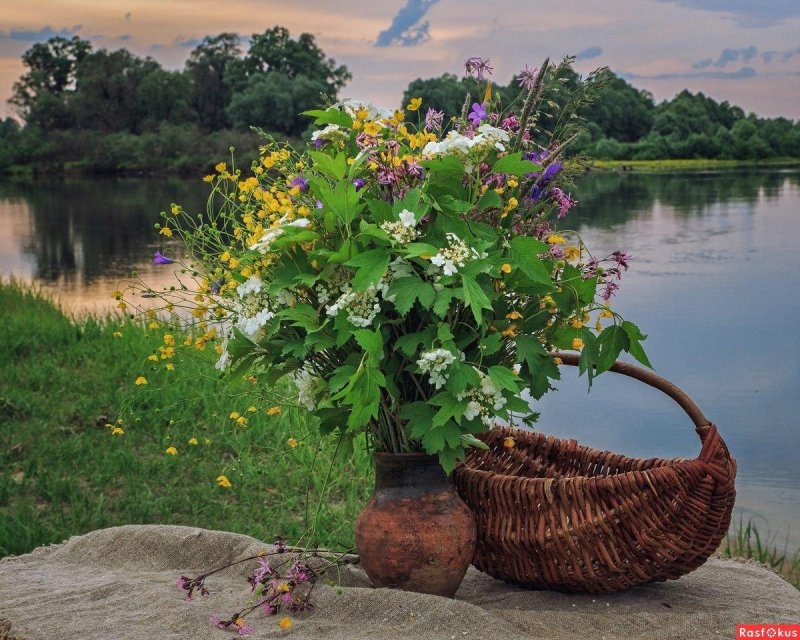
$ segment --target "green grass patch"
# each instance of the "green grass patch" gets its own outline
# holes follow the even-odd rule
[[[750,520],[746,523],[740,518],[726,538],[720,550],[723,556],[729,558],[743,558],[754,559],[772,568],[800,591],[800,550],[791,551],[787,544],[780,545],[776,535],[765,532]]]
[[[746,160],[698,159],[689,159],[639,160],[592,160],[591,169],[658,173],[669,172],[702,171],[709,171],[769,167],[795,167],[800,166],[800,158],[780,158],[750,161]]]
[[[319,509],[315,536],[307,542],[337,548],[352,546],[354,520],[371,491],[371,463],[365,454],[334,457],[335,439],[320,439],[313,431],[310,412],[289,409],[277,416],[268,416],[262,409],[250,415],[245,409],[259,399],[258,389],[248,382],[228,387],[190,358],[175,362],[175,372],[164,371],[164,362],[152,363],[145,358],[163,343],[164,329],[149,329],[125,319],[69,319],[50,301],[13,283],[0,286],[0,408],[0,555],[17,554],[98,528],[131,523],[182,524],[244,533],[268,541],[279,534],[294,542],[306,534]],[[125,435],[112,435],[107,424],[116,422],[125,397],[136,396],[135,411],[123,415]],[[247,427],[236,427],[228,415],[235,410],[249,415]],[[227,489],[218,486],[215,479],[224,473],[234,486]],[[146,375],[150,383],[144,388],[133,386],[138,375]],[[286,444],[291,437],[301,443],[295,449]],[[179,451],[175,457],[164,452],[172,445]],[[213,352],[199,357],[217,358]]]

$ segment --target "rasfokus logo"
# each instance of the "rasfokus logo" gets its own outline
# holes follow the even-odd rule
[[[736,639],[765,639],[769,640],[796,639],[800,640],[800,624],[739,624],[736,629]]]

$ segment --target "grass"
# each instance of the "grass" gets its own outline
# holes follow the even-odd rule
[[[162,341],[163,331],[149,330],[128,321],[90,318],[70,321],[51,301],[13,284],[0,285],[0,413],[0,555],[25,553],[36,547],[98,528],[131,523],[183,524],[239,532],[269,541],[279,534],[294,542],[306,533],[319,505],[319,518],[313,543],[339,549],[353,546],[352,524],[371,490],[371,467],[366,457],[335,458],[332,438],[318,443],[311,432],[308,412],[286,411],[277,417],[251,413],[247,428],[235,428],[228,416],[233,409],[244,412],[249,403],[259,401],[247,389],[223,387],[215,378],[194,375],[191,370],[157,394],[151,392],[166,375],[160,362],[157,366],[145,359]],[[132,381],[143,372],[152,383],[139,395],[137,411],[125,416],[124,436],[113,436],[105,425],[116,420],[123,399],[136,389]],[[218,486],[214,480],[224,472],[234,485],[228,490]],[[301,444],[293,450],[285,443],[295,437]],[[178,448],[177,457],[165,454],[168,445]],[[330,468],[330,482],[323,497],[323,487]],[[187,444],[192,436],[200,442],[195,447]]]
[[[775,535],[765,534],[750,520],[746,523],[741,518],[728,535],[720,550],[723,556],[729,558],[750,558],[755,559],[771,568],[800,590],[800,549],[792,553],[788,548],[788,544],[780,545]]]
[[[247,428],[234,428],[228,414],[234,410],[245,413],[248,405],[262,399],[249,382],[224,388],[216,378],[198,375],[191,359],[176,365],[176,382],[170,382],[162,363],[150,363],[145,357],[162,343],[164,330],[150,330],[125,320],[87,318],[76,321],[68,319],[52,302],[33,291],[9,283],[0,287],[0,388],[0,555],[27,553],[35,547],[98,528],[131,523],[181,524],[239,532],[267,541],[279,533],[293,543],[306,533],[319,507],[316,536],[307,542],[331,548],[350,548],[353,543],[352,524],[371,491],[371,465],[365,455],[335,456],[335,442],[313,437],[309,412],[289,411],[270,417],[262,411],[249,415]],[[754,524],[739,522],[720,549],[723,556],[754,558],[772,567],[800,590],[800,552],[781,551],[774,537],[764,536]],[[136,394],[136,410],[124,416],[124,436],[112,436],[105,424],[115,420],[124,398],[135,392],[134,378],[145,373],[150,383]],[[228,490],[217,486],[214,479],[224,472],[234,485]],[[290,437],[302,442],[295,450],[286,444]],[[164,453],[169,445],[179,449],[176,457]],[[192,436],[200,442],[195,447],[187,444]]]
[[[593,169],[610,170],[627,170],[639,172],[674,172],[712,170],[723,170],[765,167],[795,167],[800,165],[800,158],[778,158],[754,161],[738,160],[706,159],[676,159],[654,160],[593,160],[591,165]]]

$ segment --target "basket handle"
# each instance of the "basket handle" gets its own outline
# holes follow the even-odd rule
[[[715,425],[709,421],[693,400],[677,386],[654,372],[622,361],[616,361],[609,370],[638,380],[661,391],[674,400],[686,413],[694,424],[703,445],[697,459],[705,464],[706,471],[722,486],[732,482],[736,472],[736,465]],[[561,360],[564,365],[579,366],[580,355],[572,353],[561,353],[551,352],[550,356]]]
[[[638,380],[661,391],[670,397],[681,406],[698,429],[711,424],[693,400],[677,386],[650,370],[618,360],[611,366],[609,370]],[[561,360],[564,365],[579,366],[580,355],[569,353],[558,353],[552,352],[550,355]]]

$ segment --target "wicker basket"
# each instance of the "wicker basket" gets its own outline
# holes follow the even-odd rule
[[[675,579],[699,567],[717,549],[729,526],[735,495],[736,464],[716,428],[679,388],[648,370],[618,361],[611,370],[637,379],[664,392],[678,402],[693,421],[703,446],[697,459],[636,459],[579,445],[574,441],[511,428],[497,428],[482,436],[490,450],[473,449],[454,473],[460,494],[476,514],[478,539],[473,565],[494,577],[527,587],[572,592],[614,592],[647,582]],[[578,357],[571,354],[558,354],[565,364],[577,365]],[[507,449],[503,440],[512,436],[516,446]]]

